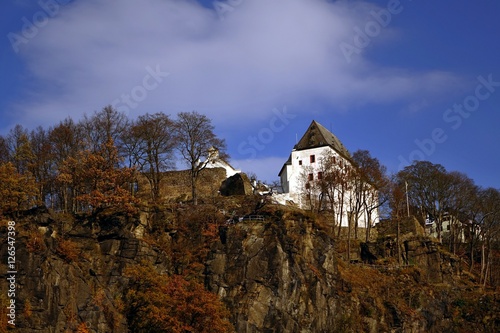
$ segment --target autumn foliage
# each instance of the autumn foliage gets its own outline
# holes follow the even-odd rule
[[[120,160],[118,156],[118,152],[111,139],[96,154],[89,151],[79,152],[77,156],[68,158],[61,167],[58,181],[73,189],[75,196],[75,201],[83,208],[90,207],[94,212],[107,207],[115,207],[124,212],[132,214],[136,212],[134,205],[139,201],[132,196],[130,192],[127,188],[133,180],[134,169],[130,168],[118,168],[117,165]]]
[[[130,277],[130,288],[126,295],[126,313],[129,324],[130,332],[159,332],[182,333],[188,332],[211,333],[217,333],[234,332],[232,326],[228,320],[229,313],[215,294],[206,291],[202,284],[194,280],[189,280],[180,275],[163,275],[156,272],[152,266],[134,266],[126,269],[126,275]]]
[[[8,213],[23,209],[28,209],[31,205],[35,203],[35,199],[37,194],[37,189],[34,178],[28,173],[24,174],[20,174],[16,169],[12,163],[9,162],[0,164],[0,213]]]
[[[225,220],[223,215],[219,213],[215,207],[211,205],[198,205],[196,210],[185,210],[178,212],[177,221],[177,233],[171,249],[171,255],[175,272],[183,274],[197,276],[203,273],[204,267],[203,262],[204,262],[213,242],[219,240],[219,228],[225,225]]]

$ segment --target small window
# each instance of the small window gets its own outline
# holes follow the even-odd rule
[[[313,173],[310,173],[308,176],[308,180],[311,181],[314,179]]]
[[[297,161],[299,162],[299,165],[302,165],[302,160]]]
[[[310,163],[315,163],[315,155],[310,155]]]
[[[323,173],[322,172],[318,172],[318,178],[320,181],[323,177]]]

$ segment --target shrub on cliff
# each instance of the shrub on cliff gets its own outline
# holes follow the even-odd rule
[[[179,275],[168,276],[159,274],[150,266],[134,266],[126,269],[126,275],[130,277],[130,287],[126,295],[126,314],[130,332],[147,332],[151,333],[160,332],[180,333],[187,332],[212,333],[228,333],[234,331],[228,319],[229,313],[215,294],[206,291],[202,284]]]

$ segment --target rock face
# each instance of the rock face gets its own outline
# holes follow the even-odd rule
[[[438,244],[422,236],[407,237],[402,249],[412,266],[399,268],[393,266],[377,267],[343,262],[336,250],[336,241],[322,225],[306,214],[294,212],[269,213],[264,221],[246,221],[221,227],[200,266],[200,276],[204,277],[206,288],[219,295],[231,313],[231,320],[238,333],[375,332],[497,332],[500,325],[500,297],[496,294],[480,294],[472,287],[461,282],[459,264],[440,249]],[[74,332],[84,322],[89,332],[129,332],[123,301],[129,282],[123,271],[128,266],[146,262],[163,274],[174,274],[172,250],[180,235],[171,225],[161,235],[161,250],[147,240],[148,226],[139,220],[113,214],[98,221],[90,220],[75,224],[68,220],[53,218],[47,211],[21,218],[16,242],[17,300],[16,330],[22,333]],[[6,282],[7,246],[4,241],[0,246],[2,295]],[[2,223],[0,235],[5,240],[6,228]],[[382,257],[373,244],[372,252]],[[164,220],[174,215],[161,215]]]
[[[237,332],[328,332],[334,325],[339,305],[335,297],[335,258],[332,240],[324,233],[315,229],[310,222],[289,221],[284,224],[253,222],[240,223],[228,230],[226,244],[219,243],[211,253],[208,262],[207,274],[209,287],[226,301],[232,313]]]
[[[477,315],[477,322],[465,324],[453,317],[457,310],[452,306],[467,296],[479,303],[477,294],[464,295],[460,289],[451,288],[460,274],[454,259],[438,250],[437,243],[417,235],[414,239],[408,238],[405,244],[407,257],[415,265],[399,268],[392,266],[373,267],[369,265],[345,264],[334,250],[335,241],[311,221],[286,219],[282,221],[239,223],[225,230],[223,241],[216,244],[209,256],[206,270],[208,287],[225,301],[232,314],[232,320],[237,332],[281,332],[285,333],[301,332],[433,332],[454,331],[468,327],[480,327],[483,332],[494,332],[499,323],[500,297],[496,296],[489,304],[496,310],[489,309]],[[448,286],[437,292],[433,286],[434,282],[442,287],[445,282]],[[488,325],[479,324],[483,315],[487,318]]]
[[[238,195],[251,195],[253,191],[250,181],[246,175],[242,173],[238,173],[223,181],[221,185],[220,190],[221,195],[225,196]]]
[[[169,271],[169,258],[143,241],[136,238],[132,231],[138,226],[137,221],[126,221],[121,217],[113,217],[109,221],[91,222],[80,227],[75,227],[63,235],[55,235],[53,227],[57,222],[50,219],[50,215],[41,213],[34,216],[27,221],[33,228],[28,231],[21,231],[21,222],[18,226],[19,233],[16,240],[16,267],[18,272],[16,279],[18,285],[16,295],[17,308],[16,329],[20,332],[38,332],[42,333],[63,332],[74,332],[79,324],[85,323],[92,332],[127,332],[127,322],[122,313],[122,299],[128,280],[123,275],[123,270],[127,265],[143,261],[151,263],[165,271]],[[2,260],[1,273],[6,272],[6,245],[2,242],[0,250]],[[120,227],[112,225],[120,222]],[[6,280],[2,275],[2,283]],[[4,229],[0,234],[4,236]]]
[[[398,252],[397,243],[397,223],[381,223],[377,226],[377,230],[385,236],[380,237],[375,241],[361,244],[361,257],[366,263],[373,264],[383,260],[392,259],[394,263],[399,263],[403,265],[413,265],[419,267],[427,280],[432,283],[453,283],[453,277],[460,275],[460,270],[459,259],[451,254],[440,250],[440,245],[437,240],[426,236],[423,228],[415,217],[403,218],[400,224],[400,247]],[[398,261],[398,254],[402,257]]]

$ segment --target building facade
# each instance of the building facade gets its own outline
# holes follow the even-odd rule
[[[228,178],[238,173],[241,173],[241,170],[235,168],[225,160],[221,158],[220,159],[219,152],[216,148],[213,147],[209,149],[207,159],[203,162],[197,162],[200,163],[205,163],[205,168],[209,169],[220,168],[224,169],[226,172],[226,178]]]
[[[366,227],[367,223],[373,224],[377,222],[379,218],[377,209],[368,209],[367,198],[371,197],[372,201],[377,199],[377,193],[373,188],[361,187],[352,176],[354,166],[349,152],[336,136],[316,121],[312,121],[305,133],[294,147],[288,159],[280,170],[279,175],[285,201],[292,201],[303,209],[320,210],[331,210],[337,217],[337,221],[343,226],[348,226],[349,221],[356,223],[360,227]]]

